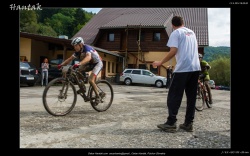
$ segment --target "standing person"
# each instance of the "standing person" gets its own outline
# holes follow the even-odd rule
[[[166,89],[168,89],[170,84],[171,79],[173,70],[172,71],[172,66],[170,65],[168,66],[167,67],[167,78]]]
[[[209,102],[211,104],[213,104],[212,96],[211,91],[211,89],[209,85],[210,78],[208,70],[212,68],[211,67],[208,63],[208,62],[203,59],[203,55],[201,54],[199,54],[200,63],[201,69],[201,77],[204,81],[204,85],[205,84],[208,91],[209,99],[210,99]]]
[[[174,16],[172,19],[172,26],[174,30],[171,34],[167,43],[167,46],[170,47],[170,50],[167,56],[166,56],[160,61],[154,61],[152,64],[155,66],[159,66],[164,63],[168,61],[175,56],[177,63],[175,67],[170,85],[167,100],[168,114],[167,121],[163,124],[156,125],[157,127],[167,132],[176,132],[177,128],[176,124],[178,111],[180,107],[182,100],[184,92],[185,91],[187,102],[185,118],[184,123],[179,125],[179,128],[190,132],[193,131],[193,122],[195,114],[195,109],[197,90],[197,85],[200,69],[201,71],[200,64],[198,54],[198,45],[195,33],[190,29],[185,27],[183,18],[179,16]]]
[[[49,59],[45,58],[41,65],[42,71],[41,87],[42,86],[44,85],[44,81],[45,83],[45,87],[48,83],[48,73],[49,65],[48,60]]]
[[[89,83],[92,85],[95,92],[98,97],[96,97],[96,100],[97,104],[99,103],[101,99],[100,97],[106,96],[105,95],[105,93],[101,92],[102,93],[98,93],[98,91],[97,87],[95,83],[96,81],[96,77],[101,70],[103,66],[102,58],[100,57],[98,53],[94,48],[89,45],[84,44],[84,41],[82,37],[77,37],[72,40],[71,45],[74,47],[75,51],[71,56],[59,65],[58,64],[58,69],[59,69],[63,66],[68,64],[73,60],[76,58],[80,59],[80,61],[77,65],[76,63],[73,68],[75,68],[79,67],[80,71],[85,71],[87,72],[92,70],[91,74],[89,78]],[[83,92],[82,91],[82,90],[78,90],[77,93]]]

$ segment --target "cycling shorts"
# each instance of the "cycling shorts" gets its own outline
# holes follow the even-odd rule
[[[98,74],[101,70],[103,66],[103,62],[101,61],[97,63],[87,63],[86,65],[80,66],[80,70],[83,71],[87,72],[92,71],[92,72],[95,76],[98,75]]]

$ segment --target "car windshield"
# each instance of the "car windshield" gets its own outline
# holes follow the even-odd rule
[[[30,67],[34,68],[36,67],[32,64],[27,62],[20,62],[20,67],[30,68]]]

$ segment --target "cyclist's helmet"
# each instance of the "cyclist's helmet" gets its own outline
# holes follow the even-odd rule
[[[71,43],[72,46],[76,45],[81,43],[84,44],[84,41],[82,37],[77,37],[73,39]]]
[[[203,58],[203,55],[199,53],[199,58]]]

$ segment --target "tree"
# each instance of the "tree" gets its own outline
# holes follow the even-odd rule
[[[39,26],[37,22],[37,15],[35,11],[31,10],[21,10],[20,13],[20,31],[25,32],[27,32],[37,34],[37,32],[39,28]]]
[[[49,26],[42,24],[40,24],[40,29],[39,27],[38,33],[43,35],[46,36],[57,37],[58,36],[55,30]]]
[[[231,74],[230,65],[230,59],[229,57],[225,57],[221,56],[209,63],[210,64],[212,68],[209,71],[210,78],[214,80],[216,84],[221,85],[230,86],[230,72]]]

